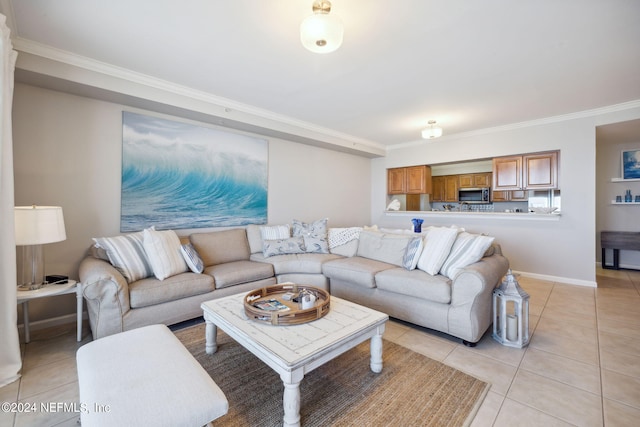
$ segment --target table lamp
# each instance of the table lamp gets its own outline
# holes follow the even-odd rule
[[[65,241],[66,237],[62,208],[54,206],[34,206],[19,206],[14,208],[16,246],[22,246],[20,277],[18,281],[19,287],[33,290],[41,288],[45,284],[44,259],[43,244]]]

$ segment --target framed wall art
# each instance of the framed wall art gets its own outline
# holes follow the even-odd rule
[[[267,222],[268,141],[262,139],[201,126],[123,111],[122,163],[121,184],[121,232],[137,231],[152,226],[159,230],[238,226],[249,224],[263,224]]]
[[[635,150],[628,150],[622,151],[622,179],[640,179],[640,149]]]

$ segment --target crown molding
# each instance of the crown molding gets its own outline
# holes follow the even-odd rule
[[[378,157],[386,155],[386,146],[375,142],[359,138],[266,110],[185,86],[78,55],[25,39],[18,37],[13,39],[14,49],[20,52],[60,63],[78,70],[83,70],[100,75],[109,77],[118,81],[122,81],[207,104],[214,109],[222,111],[227,115],[234,114],[250,121],[252,117],[261,123],[270,122],[276,127],[295,134],[299,134],[307,141],[311,135],[316,135],[321,139],[320,144],[311,144],[331,148],[332,144],[338,146],[342,152],[346,146],[355,153],[360,151],[368,157]],[[27,71],[48,74],[47,70],[31,70]],[[265,135],[274,136],[273,129],[265,131]],[[102,87],[105,91],[111,88]]]
[[[634,100],[628,102],[587,110],[539,119],[492,127],[454,134],[450,134],[431,140],[425,140],[423,139],[387,146],[388,151],[423,145],[426,143],[436,143],[437,141],[451,139],[459,139],[514,130],[556,123],[578,119],[604,115],[632,109],[636,108],[640,108],[640,100]]]

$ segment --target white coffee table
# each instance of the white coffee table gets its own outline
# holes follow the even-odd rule
[[[372,372],[382,372],[382,339],[388,315],[333,296],[331,298],[329,313],[320,319],[304,324],[288,326],[274,326],[248,319],[244,312],[243,301],[245,294],[239,294],[206,302],[201,305],[206,323],[206,353],[211,354],[217,350],[216,336],[218,327],[251,352],[279,374],[284,384],[283,406],[284,410],[283,425],[288,426],[300,426],[300,392],[299,387],[304,375],[350,349],[371,338],[371,350],[370,365]]]

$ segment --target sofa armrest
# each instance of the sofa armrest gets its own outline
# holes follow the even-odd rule
[[[106,261],[89,256],[82,260],[79,269],[79,277],[82,284],[82,292],[86,301],[93,338],[96,339],[123,331],[123,317],[130,309],[128,283],[119,271]]]
[[[462,270],[452,283],[451,303],[448,316],[450,334],[464,338],[470,342],[477,342],[492,322],[492,291],[507,272],[509,265],[508,260],[502,255],[500,251],[496,251],[492,256],[486,257]]]

